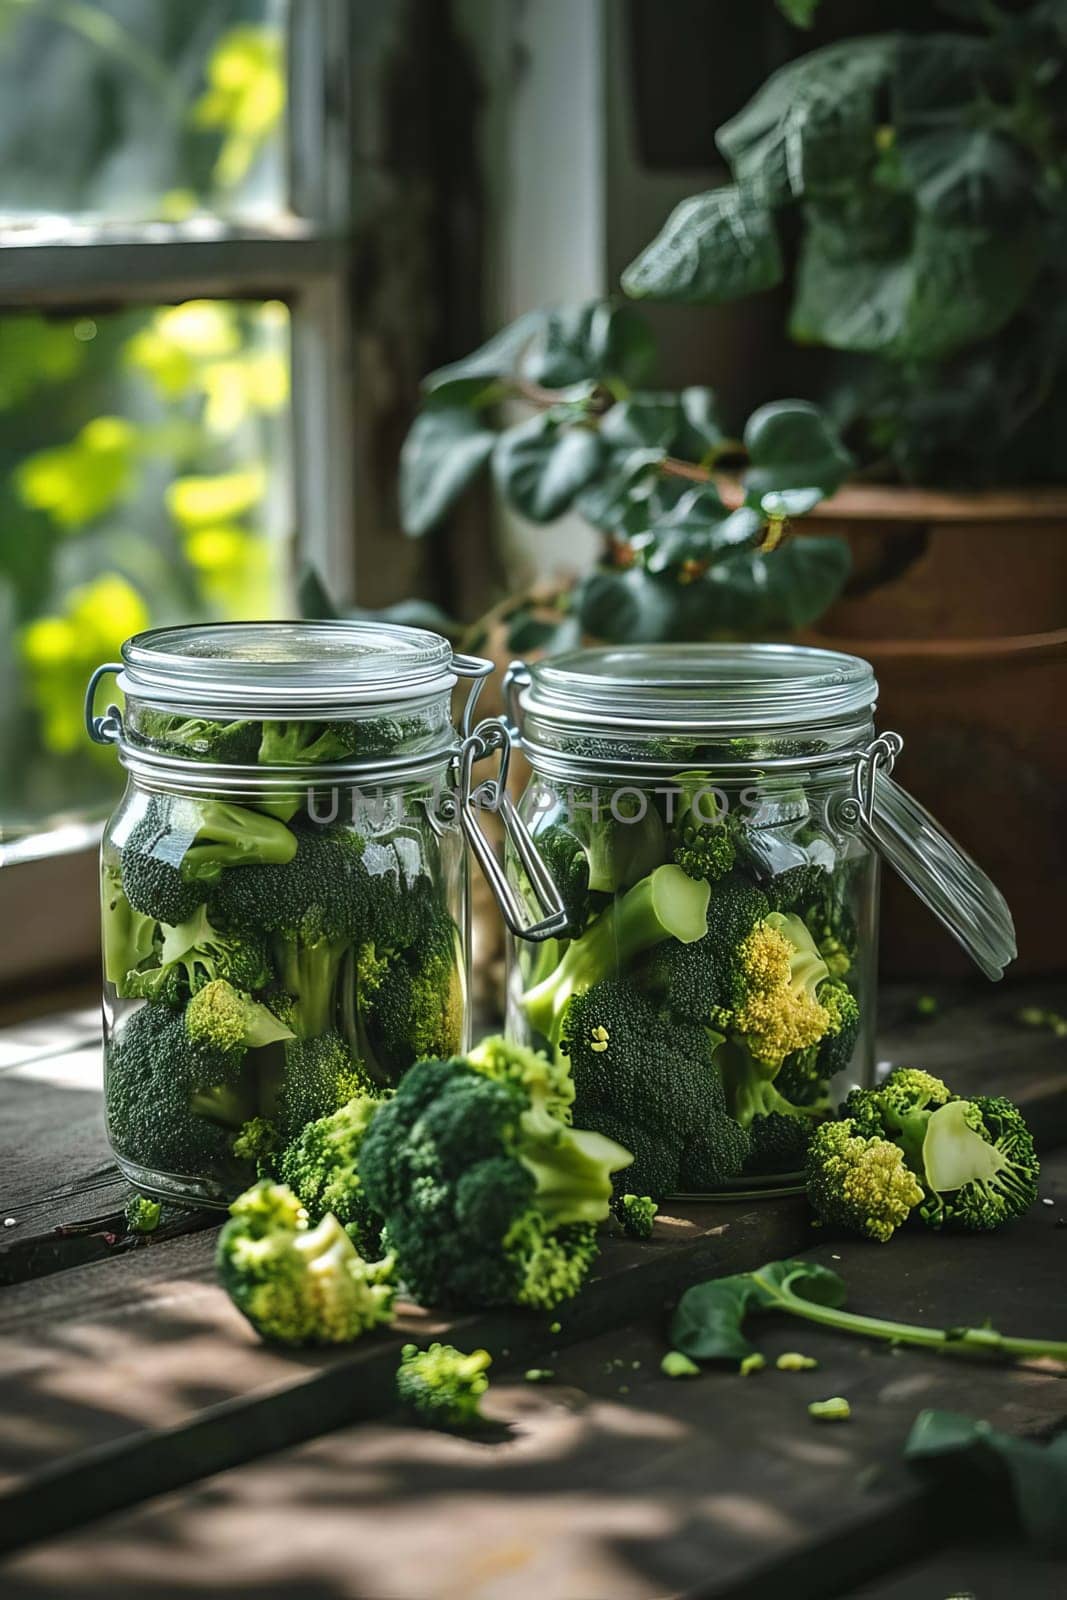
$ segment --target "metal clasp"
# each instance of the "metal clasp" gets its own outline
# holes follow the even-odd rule
[[[90,678],[86,692],[84,713],[86,729],[91,740],[102,745],[118,742],[122,736],[123,726],[120,708],[115,704],[109,705],[103,717],[95,715],[95,696],[99,682],[108,674],[119,674],[123,669],[123,663],[104,663],[96,668]]]
[[[468,739],[471,735],[474,712],[486,679],[491,675],[494,669],[494,663],[484,658],[454,653],[452,657],[452,668],[458,677],[473,680],[461,718],[461,730],[464,740]]]
[[[892,772],[896,759],[903,747],[903,738],[895,732],[887,732],[878,736],[858,755],[853,776],[852,794],[838,802],[836,809],[836,820],[846,827],[851,828],[861,825],[868,831],[873,830],[877,775],[880,769],[888,776]]]
[[[449,797],[464,834],[494,894],[509,931],[526,941],[539,942],[564,933],[568,920],[560,894],[506,788],[511,745],[509,728],[502,718],[483,719],[464,740],[456,757],[457,782]],[[527,909],[499,863],[492,843],[480,827],[477,814],[479,809],[497,813],[526,873],[540,910],[545,913],[541,920],[529,923]],[[474,764],[498,753],[501,759],[497,775],[474,786]]]
[[[527,664],[519,658],[509,664],[502,680],[502,691],[507,721],[513,737],[521,737],[521,730],[519,696],[522,690],[529,687],[532,681],[532,675]]]

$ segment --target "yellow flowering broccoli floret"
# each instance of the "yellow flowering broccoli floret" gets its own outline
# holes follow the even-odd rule
[[[743,940],[738,950],[737,997],[733,1021],[754,1059],[776,1073],[786,1056],[815,1044],[831,1028],[831,1016],[816,996],[818,985],[828,977],[827,967],[804,923],[796,916],[770,912]]]
[[[858,1136],[852,1121],[848,1118],[818,1127],[808,1148],[806,1175],[808,1199],[820,1219],[885,1243],[923,1198],[923,1189],[905,1162],[902,1150],[885,1138]]]

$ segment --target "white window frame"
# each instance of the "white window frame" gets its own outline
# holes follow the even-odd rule
[[[363,5],[346,0],[290,0],[287,15],[288,90],[286,126],[289,211],[259,227],[236,227],[213,221],[104,225],[74,220],[32,226],[0,227],[0,313],[30,309],[81,312],[192,299],[281,299],[290,307],[293,489],[290,521],[300,559],[312,562],[341,601],[354,599],[358,582],[354,479],[354,347],[350,295],[353,206],[355,29],[369,22]],[[67,857],[70,881],[85,885],[87,858],[95,851],[100,825],[74,825],[18,841],[6,856],[0,844],[0,924],[8,933],[0,948],[0,988],[86,963],[92,951],[85,929],[96,926],[96,912],[40,942],[31,935],[37,924],[28,913],[48,886],[55,895],[56,857]]]

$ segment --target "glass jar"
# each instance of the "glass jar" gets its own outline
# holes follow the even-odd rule
[[[883,857],[900,872],[993,979],[1016,953],[1010,913],[993,884],[889,775],[902,743],[894,733],[876,737],[873,716],[878,688],[870,665],[857,657],[791,645],[655,645],[585,650],[509,670],[505,686],[513,734],[531,764],[532,777],[518,808],[558,884],[568,920],[564,936],[533,949],[511,942],[506,1025],[512,1038],[569,1056],[575,1084],[574,1120],[623,1142],[637,1158],[620,1180],[629,1192],[715,1194],[795,1187],[812,1127],[853,1085],[871,1083],[874,1071],[879,865]],[[513,855],[507,869],[519,893],[534,898],[522,865]]]
[[[101,854],[104,973],[105,1103],[109,1139],[123,1174],[145,1193],[201,1204],[226,1204],[310,1120],[326,1115],[360,1092],[389,1087],[420,1056],[453,1054],[468,1044],[469,892],[466,841],[493,861],[476,819],[476,804],[500,809],[499,779],[473,786],[474,763],[507,747],[506,726],[492,718],[471,729],[474,700],[491,663],[454,654],[445,639],[424,630],[364,622],[226,624],[155,630],[126,641],[122,661],[97,669],[86,696],[89,733],[97,742],[114,742],[129,777],[125,794],[106,829]],[[562,910],[521,829],[516,847],[546,896],[547,921],[531,926],[516,898],[504,892],[504,913],[515,931],[535,938],[558,928]],[[106,672],[117,672],[126,707],[94,715],[95,686]],[[475,680],[458,729],[452,721],[451,693],[460,677]]]

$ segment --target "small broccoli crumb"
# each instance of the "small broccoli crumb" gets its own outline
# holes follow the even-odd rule
[[[554,1370],[549,1368],[529,1368],[524,1374],[525,1381],[529,1383],[542,1383],[552,1381],[555,1376]]]
[[[828,1421],[839,1421],[848,1420],[851,1415],[851,1408],[848,1400],[842,1397],[833,1397],[823,1401],[811,1402],[808,1407],[808,1414],[813,1420]]]
[[[671,1350],[666,1353],[661,1362],[661,1373],[670,1378],[694,1377],[700,1374],[700,1367],[683,1353],[677,1350]]]
[[[617,1209],[619,1217],[627,1233],[634,1237],[645,1239],[651,1237],[658,1206],[650,1196],[625,1193],[619,1201]]]
[[[742,1377],[747,1377],[764,1369],[766,1365],[765,1357],[760,1352],[755,1352],[742,1359],[739,1365],[739,1372]]]
[[[549,1332],[554,1335],[560,1334],[562,1330],[562,1324],[558,1321],[553,1321],[549,1326]]]
[[[126,1230],[131,1233],[146,1235],[153,1233],[159,1225],[162,1207],[161,1203],[139,1194],[134,1194],[127,1202],[125,1209]]]
[[[917,1016],[927,1019],[935,1017],[939,1010],[939,1000],[933,995],[922,995],[915,1001],[915,1011]]]
[[[629,1385],[624,1384],[619,1386],[618,1391],[619,1395],[628,1395],[630,1391]]]
[[[819,1364],[817,1360],[797,1352],[785,1352],[777,1358],[776,1367],[779,1371],[794,1372],[816,1369]]]
[[[396,1385],[399,1398],[422,1422],[432,1426],[468,1426],[480,1419],[480,1401],[490,1385],[486,1370],[492,1363],[491,1355],[483,1348],[467,1354],[450,1345],[434,1342],[425,1351],[410,1343],[401,1350],[401,1364],[397,1372]]]

